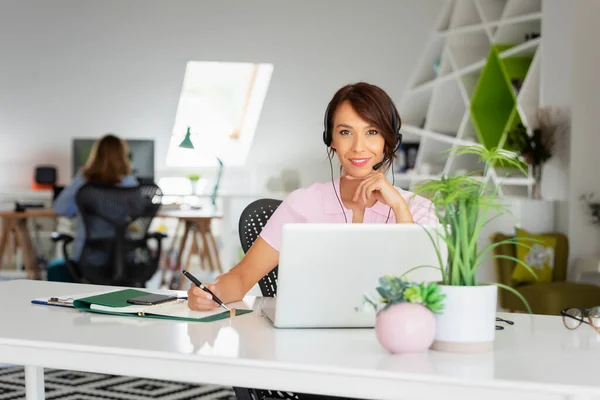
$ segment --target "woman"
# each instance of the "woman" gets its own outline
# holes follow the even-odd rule
[[[434,208],[430,201],[393,186],[381,171],[386,170],[392,165],[395,152],[400,141],[400,117],[392,101],[381,88],[365,83],[344,86],[337,92],[329,103],[325,117],[324,141],[328,148],[330,157],[336,153],[341,165],[342,178],[331,182],[318,184],[292,192],[276,210],[253,245],[239,264],[218,278],[213,285],[208,285],[209,289],[223,301],[227,303],[240,300],[256,283],[279,263],[279,251],[283,223],[412,223],[427,224],[438,223]],[[188,290],[188,306],[194,310],[206,310],[218,307],[209,294],[194,285]]]
[[[136,178],[131,175],[131,169],[129,161],[127,145],[124,141],[113,135],[106,135],[94,143],[88,159],[85,165],[75,176],[71,184],[64,189],[54,202],[54,208],[57,214],[69,217],[80,216],[75,201],[76,192],[87,182],[91,182],[126,187],[138,186]],[[77,223],[75,240],[71,260],[78,262],[85,242],[85,230],[82,223]]]

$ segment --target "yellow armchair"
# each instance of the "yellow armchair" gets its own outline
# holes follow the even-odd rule
[[[517,290],[528,302],[534,314],[560,315],[560,311],[565,308],[574,307],[586,308],[600,305],[600,286],[578,283],[566,282],[569,248],[568,239],[565,235],[558,233],[547,233],[543,235],[556,237],[555,260],[552,282],[524,283],[517,283],[512,280],[512,275],[517,263],[508,259],[494,258],[494,266],[497,282],[510,286]],[[513,311],[526,311],[525,306],[517,296],[506,290],[501,289],[498,293],[500,307]],[[503,244],[494,248],[493,253],[497,255],[504,255],[516,257],[516,246],[512,244]],[[493,244],[512,237],[499,233],[494,233],[490,238]]]

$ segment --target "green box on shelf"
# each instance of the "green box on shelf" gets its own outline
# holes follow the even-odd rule
[[[503,144],[506,133],[521,121],[517,110],[517,91],[526,76],[532,61],[533,56],[518,56],[501,58],[501,53],[512,48],[514,44],[495,44],[491,49],[474,91],[470,107],[471,115],[475,130],[480,142],[488,149],[499,146]]]

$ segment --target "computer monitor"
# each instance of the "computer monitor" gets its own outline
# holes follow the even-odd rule
[[[136,139],[125,139],[128,146],[130,163],[132,168],[132,174],[137,178],[140,183],[154,183],[154,140]],[[94,139],[73,139],[72,146],[72,174],[74,175],[84,165],[88,158],[91,151],[92,147],[96,140]]]

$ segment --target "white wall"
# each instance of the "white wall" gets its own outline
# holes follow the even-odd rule
[[[70,179],[70,150],[72,137],[96,137],[110,131],[128,138],[152,138],[156,140],[156,169],[159,176],[178,174],[164,164],[186,62],[190,60],[268,62],[276,66],[247,167],[239,170],[226,169],[224,186],[243,185],[238,190],[260,190],[267,177],[285,166],[301,169],[303,185],[330,176],[321,139],[323,113],[327,102],[337,88],[347,83],[363,80],[382,86],[395,100],[399,99],[436,19],[441,3],[435,0],[309,0],[297,1],[265,0],[242,1],[154,0],[50,0],[1,0],[0,12],[0,189],[28,186],[34,163],[56,163],[60,169],[60,179],[64,182]]]
[[[598,73],[600,69],[600,48],[594,41],[600,37],[600,25],[597,20],[600,13],[600,2],[596,0],[580,0],[573,2],[574,12],[574,21],[572,51],[572,125],[569,203],[569,236],[571,240],[571,253],[573,257],[593,254],[600,255],[600,227],[591,225],[585,209],[578,200],[581,194],[593,192],[600,198],[599,158],[600,142],[600,111],[598,105],[598,99],[600,92],[600,79]],[[571,54],[565,48],[565,58]]]
[[[551,162],[544,172],[544,185],[551,192],[543,194],[558,198],[557,229],[568,234],[570,241],[570,254],[572,260],[586,255],[600,255],[600,228],[591,224],[587,211],[579,200],[580,195],[594,191],[600,199],[600,180],[598,176],[598,149],[600,149],[600,116],[597,105],[597,99],[600,92],[600,79],[597,74],[600,69],[600,49],[592,42],[600,36],[600,26],[597,18],[600,13],[600,2],[593,0],[564,1],[560,0],[544,0],[542,34],[543,39],[542,58],[542,78],[541,104],[569,108],[571,112],[571,131],[564,150],[559,152],[559,157]]]
[[[542,10],[542,38],[543,38],[541,59],[540,106],[549,106],[559,108],[565,120],[569,121],[572,96],[572,68],[573,63],[570,51],[573,40],[573,24],[574,12],[573,2],[560,0],[544,0]],[[568,234],[569,197],[570,153],[570,134],[568,124],[565,129],[561,130],[561,136],[555,147],[555,154],[546,164],[543,171],[542,194],[545,199],[551,199],[556,201],[556,230]]]

